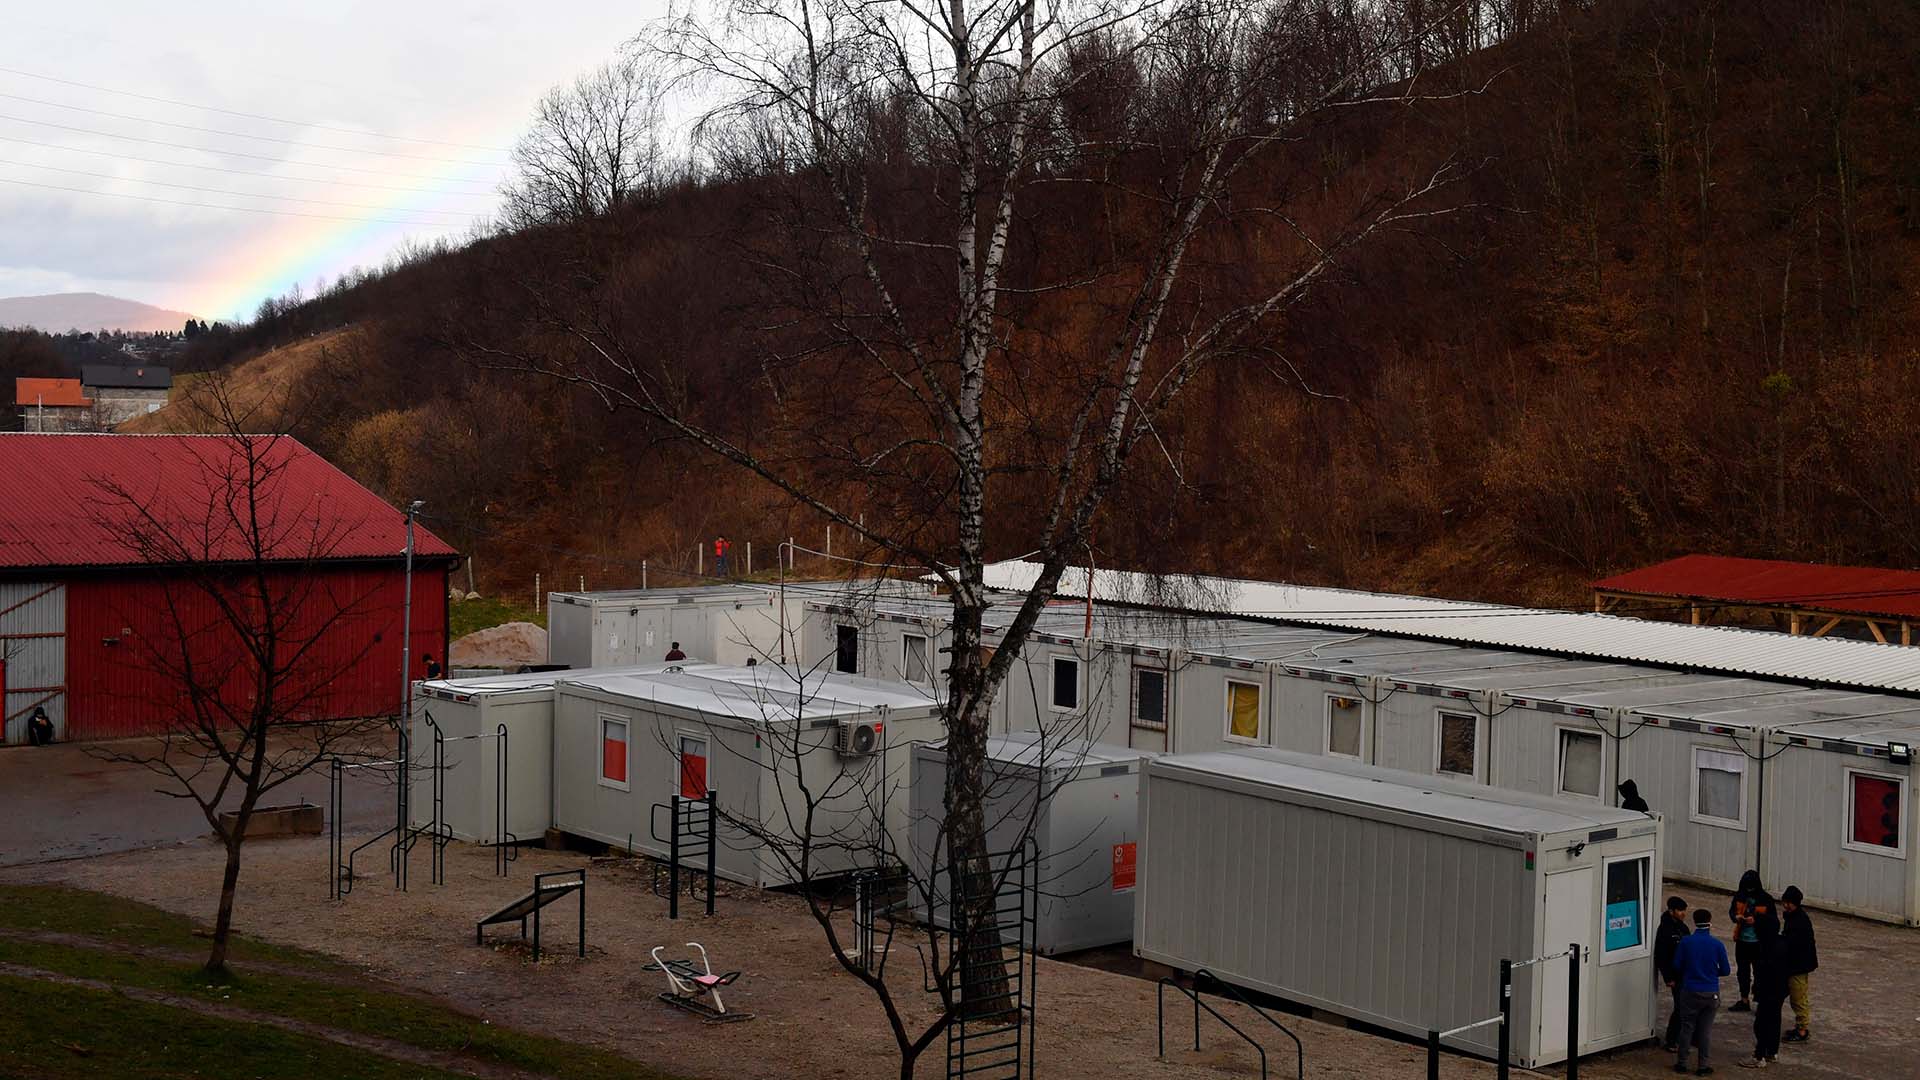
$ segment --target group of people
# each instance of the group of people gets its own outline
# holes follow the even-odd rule
[[[1711,1028],[1720,1004],[1720,981],[1736,971],[1740,998],[1729,1011],[1753,1013],[1755,1045],[1753,1057],[1740,1063],[1747,1068],[1765,1068],[1774,1065],[1782,1042],[1806,1042],[1811,1038],[1809,976],[1818,966],[1813,924],[1802,905],[1803,893],[1791,885],[1776,900],[1763,886],[1757,870],[1747,870],[1730,905],[1735,964],[1730,964],[1725,946],[1713,933],[1712,912],[1704,907],[1693,909],[1689,928],[1686,900],[1674,895],[1667,902],[1655,940],[1655,968],[1673,993],[1673,1011],[1665,1033],[1665,1049],[1677,1055],[1674,1072],[1687,1073],[1689,1050],[1695,1051],[1693,1073],[1703,1076],[1711,1074]],[[1796,1027],[1783,1035],[1782,1006],[1791,1000]]]

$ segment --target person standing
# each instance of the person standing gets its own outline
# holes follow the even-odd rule
[[[1670,1054],[1679,1050],[1680,999],[1682,992],[1680,988],[1680,973],[1676,963],[1677,945],[1691,933],[1686,918],[1688,903],[1678,895],[1669,898],[1656,930],[1653,957],[1657,975],[1672,994],[1672,1008],[1665,1032],[1663,1047]]]
[[[715,576],[725,579],[728,575],[729,559],[731,544],[722,533],[715,540],[713,544],[713,552],[715,560]]]
[[[36,706],[27,724],[29,744],[35,746],[50,746],[54,741],[54,726],[43,707]]]
[[[1689,1045],[1696,1048],[1695,1076],[1711,1075],[1711,1037],[1713,1022],[1719,1007],[1719,982],[1731,972],[1724,945],[1712,934],[1711,913],[1707,908],[1696,908],[1693,913],[1694,931],[1676,944],[1674,963],[1679,979],[1678,1009],[1680,1022],[1677,1032],[1677,1056],[1674,1072],[1686,1072]]]
[[[1809,977],[1818,965],[1814,929],[1810,919],[1803,906],[1803,894],[1797,886],[1790,886],[1783,892],[1780,902],[1782,913],[1782,954],[1787,976],[1788,992],[1795,1019],[1795,1030],[1784,1035],[1782,1042],[1805,1042],[1809,1040],[1811,1015]]]
[[[424,652],[421,658],[425,671],[427,679],[437,679],[441,677],[443,669],[432,652]]]
[[[1775,1065],[1781,1040],[1782,1010],[1789,993],[1785,945],[1778,931],[1770,933],[1764,923],[1758,927],[1759,954],[1754,973],[1753,995],[1755,1049],[1752,1059],[1740,1062],[1746,1068],[1766,1068]]]
[[[1753,971],[1761,952],[1759,924],[1761,919],[1772,915],[1773,900],[1765,890],[1757,870],[1749,869],[1742,876],[1739,888],[1730,902],[1729,915],[1734,925],[1735,959],[1740,998],[1728,1011],[1741,1012],[1750,1011]]]
[[[666,662],[671,662],[682,661],[688,658],[682,650],[680,641],[673,641],[670,649],[662,659]]]

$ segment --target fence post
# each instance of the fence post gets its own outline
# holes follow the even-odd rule
[[[542,607],[542,598],[541,575],[537,570],[535,577],[535,586],[534,606],[537,611]]]
[[[700,576],[704,576],[704,543],[696,543],[696,573]]]
[[[1440,1048],[1441,1050],[1440,1034],[1436,1029],[1428,1029],[1426,1041],[1427,1059],[1427,1080],[1439,1080]]]
[[[1567,1080],[1578,1080],[1578,1059],[1581,971],[1581,946],[1577,943],[1569,943],[1569,973],[1567,1030],[1568,1034],[1567,1067]]]
[[[745,559],[746,557],[745,571],[747,576],[751,576],[753,564],[753,546],[751,540],[745,542]]]
[[[716,851],[715,847],[716,835],[716,803],[714,790],[709,789],[705,795],[707,807],[706,866],[706,914],[710,916],[715,913],[715,895]]]
[[[830,523],[826,525],[825,538],[825,554],[827,558],[832,558],[832,528]]]
[[[679,875],[680,865],[681,796],[675,793],[671,798],[671,821],[669,887],[669,918],[677,920]]]
[[[648,589],[648,560],[642,559],[642,591]]]
[[[1500,1011],[1501,1019],[1498,1035],[1498,1048],[1496,1064],[1496,1080],[1509,1080],[1512,1009],[1512,961],[1504,958],[1500,963],[1499,975],[1500,987]]]

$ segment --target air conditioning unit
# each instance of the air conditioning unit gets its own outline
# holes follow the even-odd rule
[[[861,717],[849,717],[838,720],[836,748],[840,754],[848,756],[864,756],[878,753],[883,747],[883,723],[879,718]]]

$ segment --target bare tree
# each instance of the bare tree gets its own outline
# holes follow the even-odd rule
[[[1141,455],[1185,483],[1162,432],[1195,380],[1265,351],[1277,321],[1359,244],[1459,207],[1440,196],[1463,171],[1450,159],[1328,207],[1318,177],[1290,174],[1277,154],[1314,136],[1306,118],[1330,106],[1413,105],[1411,89],[1374,90],[1372,82],[1405,37],[1367,46],[1337,74],[1299,63],[1320,5],[1289,0],[731,0],[662,24],[639,47],[718,99],[698,126],[718,174],[763,198],[734,244],[766,277],[768,294],[751,309],[762,374],[752,388],[704,385],[651,336],[642,297],[619,293],[620,281],[576,293],[556,275],[518,269],[538,325],[523,341],[466,340],[476,358],[576,383],[774,486],[801,508],[863,540],[871,561],[935,574],[952,604],[942,704],[950,757],[945,824],[954,854],[982,879],[969,903],[992,904],[983,810],[988,712],[1068,566],[1092,550],[1094,525]],[[993,649],[985,646],[989,544],[1030,553],[1038,568]],[[1246,237],[1267,238],[1256,259]]]
[[[515,145],[512,156],[518,173],[504,193],[507,221],[515,227],[589,219],[653,191],[660,181],[664,155],[661,133],[662,115],[659,83],[638,60],[626,57],[551,90],[537,102],[532,127]]]
[[[363,522],[336,520],[283,483],[296,447],[286,435],[244,433],[249,417],[225,394],[209,391],[203,399],[221,410],[225,433],[196,437],[193,473],[150,488],[120,481],[99,481],[91,511],[139,563],[158,568],[159,607],[132,621],[146,628],[124,643],[150,689],[136,704],[153,712],[162,726],[159,742],[109,743],[89,749],[98,758],[140,766],[162,778],[161,794],[194,802],[225,849],[225,862],[207,970],[219,974],[226,968],[243,846],[250,822],[265,797],[333,756],[361,756],[387,728],[386,717],[335,720],[340,679],[367,654],[375,634],[353,648],[340,646],[376,612],[374,596],[357,580],[326,574],[319,568]]]

